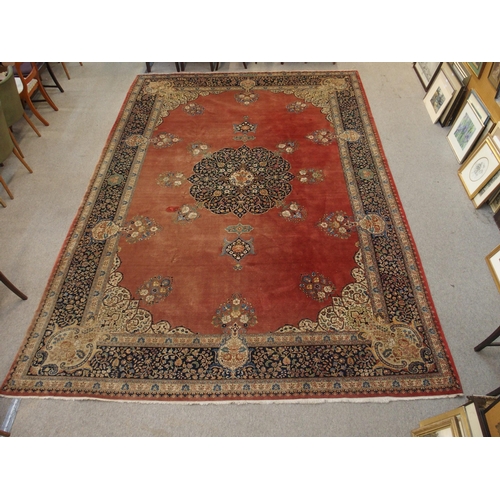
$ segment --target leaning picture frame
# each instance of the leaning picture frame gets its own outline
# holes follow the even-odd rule
[[[486,257],[486,261],[498,290],[500,293],[500,244],[495,249],[490,252]]]
[[[465,159],[474,146],[484,127],[484,123],[480,119],[468,100],[454,122],[447,136],[447,138],[458,161],[461,164]]]
[[[470,199],[473,199],[476,195],[500,169],[500,153],[494,145],[490,137],[486,137],[483,141],[469,157],[459,169],[458,174],[463,185]]]
[[[494,88],[495,90],[499,88],[500,80],[500,62],[493,62],[489,72],[488,79],[491,84]]]
[[[440,70],[434,80],[423,100],[426,108],[433,123],[436,123],[448,105],[455,91],[446,77],[443,71]]]
[[[494,214],[498,213],[500,210],[500,188],[492,197],[489,201],[489,205],[491,209]]]
[[[442,62],[413,62],[413,67],[425,91],[428,90],[441,66]]]
[[[467,64],[477,78],[479,78],[483,69],[484,65],[484,62],[467,62]]]
[[[474,197],[472,200],[474,205],[476,209],[479,208],[487,202],[488,202],[494,213],[496,213],[492,205],[495,204],[495,200],[499,200],[497,201],[500,202],[500,198],[498,195],[500,192],[500,170],[498,170],[484,186],[480,190]]]
[[[488,437],[500,437],[500,398],[493,403],[482,411],[482,416],[486,425],[486,429]]]
[[[420,427],[411,431],[411,437],[461,437],[458,423],[455,417],[452,416],[423,425]]]

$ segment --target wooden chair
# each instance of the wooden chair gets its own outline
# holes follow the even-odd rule
[[[23,157],[24,156],[12,132],[12,126],[22,118],[24,118],[38,136],[42,136],[28,116],[25,111],[22,104],[15,81],[13,69],[10,65],[7,70],[7,75],[0,83],[0,101],[2,104],[4,114],[11,138],[16,148]]]
[[[15,78],[21,100],[27,104],[33,113],[44,125],[48,126],[49,122],[43,118],[33,103],[32,96],[38,91],[40,92],[46,102],[57,112],[58,108],[47,93],[42,83],[36,63],[31,63],[31,71],[26,75],[23,74],[22,63],[15,62],[15,66],[17,71],[17,76]]]
[[[13,153],[31,174],[33,171],[14,146],[6,120],[3,111],[2,103],[0,101],[0,164]],[[2,176],[0,174],[0,182],[11,199],[15,199]],[[5,205],[2,201],[2,204],[5,208]]]

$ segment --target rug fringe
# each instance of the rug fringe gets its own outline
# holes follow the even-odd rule
[[[136,400],[114,399],[113,400],[93,397],[82,397],[74,398],[63,396],[18,396],[0,395],[0,398],[25,399],[57,400],[76,401],[99,401],[109,403],[126,403],[149,404],[182,405],[198,405],[202,406],[215,405],[244,405],[253,404],[257,405],[264,404],[305,404],[350,403],[389,403],[399,401],[407,401],[430,400],[465,397],[464,393],[458,394],[431,396],[409,397],[388,397],[356,398],[329,398],[307,399],[273,400],[235,400],[219,401],[215,400],[207,401],[176,401],[154,400]]]

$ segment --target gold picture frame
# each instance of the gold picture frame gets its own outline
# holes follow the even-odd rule
[[[411,437],[461,437],[458,424],[454,416],[449,418],[443,419],[433,423],[425,425],[411,431]]]
[[[500,168],[500,153],[495,146],[490,137],[486,137],[481,144],[477,147],[473,153],[459,169],[458,174],[463,185],[470,199],[473,199],[495,174]]]
[[[500,244],[495,249],[488,254],[485,259],[492,275],[498,290],[500,293]]]
[[[466,410],[463,406],[439,415],[420,421],[420,427],[411,431],[411,437],[471,437],[472,434]]]

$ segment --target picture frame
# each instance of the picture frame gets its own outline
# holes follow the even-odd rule
[[[474,205],[476,209],[481,207],[484,203],[489,202],[490,206],[493,201],[493,198],[497,196],[497,190],[500,190],[500,169],[494,175],[485,185],[474,197],[472,200]],[[500,202],[500,198],[499,200],[496,202]]]
[[[473,199],[476,195],[496,173],[500,168],[500,153],[495,147],[489,135],[484,140],[468,158],[460,168],[458,172],[461,181],[470,199]]]
[[[413,67],[425,91],[427,92],[442,64],[441,62],[414,62]]]
[[[488,79],[491,84],[494,88],[496,91],[499,87],[500,81],[500,62],[493,62],[489,72]]]
[[[444,73],[450,84],[455,91],[447,106],[439,118],[440,125],[444,127],[451,125],[462,105],[466,92],[466,88],[462,83],[453,70],[449,63],[445,62],[441,64],[441,69]]]
[[[489,205],[492,210],[493,214],[499,213],[500,209],[500,188],[498,191],[494,193],[492,197],[489,201]]]
[[[486,257],[486,261],[498,290],[500,293],[500,244],[495,249],[490,252]]]
[[[490,437],[500,437],[500,398],[499,398],[489,406],[482,411],[482,416],[486,425],[485,434]]]
[[[500,122],[499,121],[494,127],[490,134],[493,142],[499,151],[500,151]]]
[[[420,427],[411,431],[411,437],[461,437],[457,421],[456,421],[455,417],[449,417]]]
[[[454,122],[447,136],[448,141],[459,163],[463,162],[473,148],[485,125],[475,112],[471,104],[468,100]]]
[[[491,116],[491,114],[488,109],[475,90],[471,89],[468,96],[467,101],[471,106],[474,111],[483,124],[487,123]]]
[[[448,105],[455,91],[446,77],[443,71],[440,70],[434,80],[423,100],[426,108],[433,123],[436,123]]]
[[[478,78],[479,78],[482,72],[484,66],[484,62],[467,62],[467,64],[472,71],[474,75]]]
[[[471,76],[471,72],[464,62],[452,62],[451,66],[454,72],[464,86],[467,86],[470,80]]]

